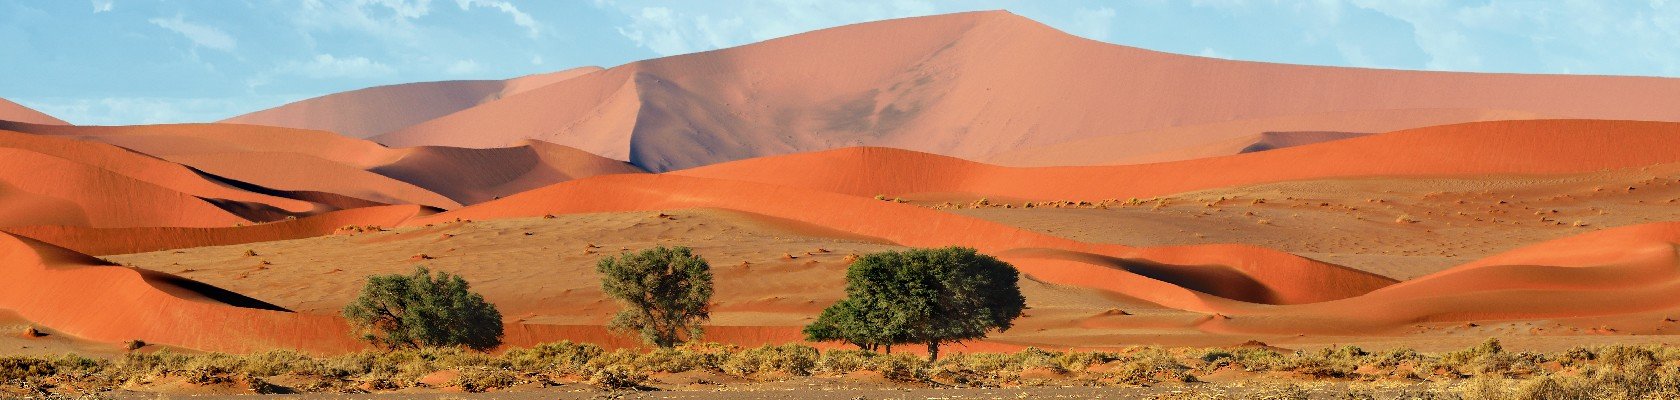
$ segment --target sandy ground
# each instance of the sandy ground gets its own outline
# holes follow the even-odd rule
[[[1291,395],[1304,395],[1311,399],[1338,399],[1346,393],[1370,394],[1382,398],[1445,388],[1437,384],[1393,381],[1363,382],[1309,382],[1262,378],[1216,382],[1170,383],[1147,387],[1035,386],[1001,388],[941,388],[885,384],[861,386],[854,382],[842,382],[832,377],[798,377],[786,381],[713,387],[673,387],[655,391],[624,391],[608,392],[581,385],[571,385],[549,388],[527,388],[487,393],[441,392],[430,390],[377,394],[327,394],[271,395],[262,398],[295,399],[503,399],[832,399],[840,400],[935,399],[1141,399],[1176,400],[1253,399],[1264,398],[1292,399]],[[243,395],[161,395],[152,393],[121,392],[109,394],[112,399],[242,399],[251,397]]]
[[[354,296],[365,275],[405,273],[420,265],[463,275],[513,322],[560,325],[601,325],[617,308],[599,292],[592,266],[604,256],[661,245],[688,245],[712,263],[718,284],[712,324],[718,326],[781,327],[793,331],[841,296],[847,255],[902,247],[795,222],[715,208],[666,211],[583,214],[468,222],[293,240],[110,256],[107,260],[189,277],[297,311],[332,316]],[[1637,183],[1669,171],[1654,169],[1545,180],[1481,180],[1325,181],[1238,188],[1168,197],[1166,207],[1066,208],[975,208],[946,210],[1076,239],[1142,245],[1244,242],[1279,248],[1399,278],[1412,277],[1535,241],[1656,218],[1668,211],[1658,204],[1680,192],[1672,180]],[[1193,326],[1207,314],[1177,310],[1105,291],[1022,281],[1031,308],[1015,329],[993,336],[993,345],[1095,348],[1134,345],[1229,346],[1253,339],[1296,349],[1354,343],[1374,349],[1411,347],[1426,351],[1464,348],[1489,337],[1502,337],[1512,349],[1555,350],[1598,343],[1665,343],[1668,336],[1595,335],[1591,331],[1600,321],[1536,320],[1474,324],[1424,323],[1387,335],[1243,335],[1212,333]],[[1589,225],[1543,223],[1524,209],[1560,208],[1557,218],[1592,218]],[[1487,216],[1442,215],[1460,200],[1485,204]],[[1640,189],[1608,193],[1593,188],[1621,180],[1635,183]],[[1529,191],[1579,197],[1571,202],[1518,195]],[[1396,214],[1418,215],[1419,223],[1396,223]],[[1534,217],[1505,220],[1514,214]]]
[[[1073,207],[945,208],[949,211],[1077,240],[1143,246],[1237,243],[1253,244],[1405,280],[1537,242],[1620,226],[1680,219],[1680,164],[1552,177],[1498,177],[1474,179],[1347,179],[1302,181],[1218,189],[1140,200],[1140,205],[1103,208]],[[939,207],[944,201],[923,203]]]

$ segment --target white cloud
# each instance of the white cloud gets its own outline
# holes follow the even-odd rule
[[[354,2],[358,7],[371,4],[382,6],[388,9],[398,16],[407,19],[414,19],[427,15],[430,11],[429,7],[431,0],[357,0]]]
[[[474,73],[481,70],[481,66],[474,60],[460,60],[453,63],[445,69],[447,73],[455,75],[464,75]]]
[[[155,18],[148,20],[153,24],[182,35],[198,46],[224,51],[232,51],[236,46],[236,40],[231,36],[216,28],[186,21],[180,14],[171,19]]]
[[[306,61],[291,61],[280,65],[270,70],[255,74],[246,80],[247,88],[254,88],[267,85],[277,76],[297,76],[314,79],[359,78],[377,78],[396,74],[396,69],[388,65],[359,56],[347,57],[340,57],[329,54],[318,54]]]
[[[489,8],[493,8],[507,14],[512,17],[515,24],[526,29],[530,37],[535,38],[539,36],[540,30],[538,25],[534,18],[530,15],[521,11],[511,3],[507,1],[497,0],[456,0],[458,6],[463,10],[468,10],[473,7]]]
[[[317,31],[331,31],[337,29],[351,29],[396,42],[417,45],[424,42],[417,39],[420,30],[413,21],[430,14],[430,0],[403,1],[399,0],[368,0],[338,1],[304,0],[293,18],[293,23],[307,35]]]
[[[531,58],[531,64],[536,65],[540,65],[544,64],[544,60],[542,56],[540,55],[533,55]]]
[[[91,0],[92,5],[94,13],[99,13],[112,11],[114,7],[114,0]]]
[[[1210,47],[1205,47],[1197,53],[1198,56],[1212,58],[1228,59],[1232,59],[1232,57],[1226,54],[1219,52],[1214,49]]]

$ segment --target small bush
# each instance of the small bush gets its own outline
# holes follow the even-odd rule
[[[528,349],[516,349],[508,351],[503,357],[516,369],[525,370],[552,370],[567,374],[581,374],[585,372],[585,367],[591,360],[600,356],[604,351],[600,346],[586,343],[582,344],[565,341],[541,344]]]
[[[878,355],[872,351],[849,349],[837,349],[823,352],[817,360],[816,369],[832,373],[847,373],[860,370],[873,365],[874,360]]]
[[[733,354],[722,365],[724,372],[740,376],[750,376],[763,372],[778,372],[794,375],[808,375],[816,366],[819,355],[817,350],[809,346],[798,344],[786,344],[778,346],[768,345],[755,348],[750,348]]]
[[[485,367],[466,368],[459,371],[459,375],[450,382],[454,385],[460,387],[463,391],[475,393],[507,388],[519,384],[521,380],[513,373],[505,369]]]
[[[628,365],[614,364],[595,371],[590,378],[590,384],[606,390],[641,389],[648,376]]]

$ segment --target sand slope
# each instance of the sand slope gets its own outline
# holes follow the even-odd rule
[[[892,147],[983,161],[1008,152],[1095,137],[1202,124],[1303,115],[1327,115],[1331,122],[1287,127],[1251,126],[1244,130],[1155,138],[1148,154],[1266,131],[1377,131],[1455,122],[1487,120],[1491,114],[1542,115],[1551,117],[1680,121],[1680,111],[1662,106],[1680,98],[1680,80],[1658,78],[1425,72],[1306,66],[1233,61],[1161,53],[1081,39],[1007,12],[978,12],[876,22],[816,31],[734,48],[642,61],[568,80],[376,137],[379,142],[397,146],[436,145],[494,148],[531,137],[630,162],[652,171],[667,171],[739,159],[856,146]],[[1017,165],[1054,165],[1062,161],[1029,154],[1009,157]],[[1382,116],[1371,122],[1353,122],[1334,113],[1367,112]],[[1129,141],[1101,148],[1126,153]]]
[[[1294,180],[1365,176],[1414,177],[1501,174],[1524,175],[1574,173],[1641,166],[1679,161],[1680,123],[1584,120],[1536,120],[1467,123],[1415,129],[1312,145],[1222,157],[1155,164],[1081,167],[1008,168],[905,150],[863,147],[747,160],[673,172],[679,175],[760,182],[863,196],[883,195],[952,194],[1018,200],[1084,200],[1143,198],[1202,189]]]
[[[64,121],[5,99],[0,97],[0,120],[21,122],[37,124],[52,124],[63,125],[68,123]]]
[[[392,149],[371,142],[320,131],[232,124],[192,124],[110,127],[62,127],[0,122],[0,128],[105,142],[177,162],[216,175],[279,190],[325,192],[387,204],[414,204],[450,209],[565,180],[604,174],[643,172],[633,166],[566,147],[533,141],[506,148],[474,149],[435,147]]]
[[[412,83],[368,88],[307,99],[264,110],[229,118],[220,122],[330,131],[356,138],[371,137],[550,84],[601,70],[597,67],[582,67],[555,72],[532,75],[506,80],[452,81]]]
[[[61,225],[108,228],[154,226],[217,227],[322,212],[353,204],[335,199],[328,195],[278,192],[205,174],[175,163],[105,144],[0,130],[0,191],[0,226]]]
[[[1468,122],[1511,120],[1544,119],[1542,115],[1529,112],[1483,109],[1432,109],[1415,109],[1343,111],[1264,117],[1177,126],[1096,136],[1041,146],[1033,146],[1002,152],[980,160],[998,165],[1023,167],[1136,164],[1185,160],[1238,154],[1249,145],[1262,141],[1270,132],[1340,132],[1369,134],[1440,125]],[[1318,137],[1319,141],[1347,138]]]
[[[29,320],[83,339],[115,343],[135,339],[190,348],[229,351],[250,351],[280,347],[320,352],[341,352],[361,347],[347,333],[347,326],[338,318],[293,313],[245,296],[164,273],[120,267],[78,253],[28,239],[0,234],[0,269],[9,278],[0,283],[0,305]]]

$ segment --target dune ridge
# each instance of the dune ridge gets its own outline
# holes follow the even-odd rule
[[[393,227],[426,211],[422,207],[413,205],[390,205],[359,208],[332,212],[296,219],[244,226],[203,228],[171,227],[96,228],[58,225],[9,227],[0,230],[78,252],[94,256],[145,252],[196,247],[217,246],[304,238],[334,234],[347,227]]]
[[[1680,146],[1680,123],[1590,120],[1523,120],[1467,123],[1421,128],[1269,151],[1203,159],[1139,165],[1073,167],[1009,168],[900,149],[863,147],[753,159],[672,172],[679,175],[759,182],[862,196],[934,194],[960,194],[997,199],[1092,201],[1149,197],[1213,188],[1295,180],[1369,176],[1402,177],[1563,174],[1642,166],[1680,161],[1680,154],[1669,150]]]
[[[67,125],[68,123],[55,117],[49,115],[3,98],[0,98],[0,120],[12,121],[39,124]]]
[[[375,137],[376,141],[395,146],[439,145],[496,148],[524,139],[539,139],[630,162],[650,171],[662,172],[749,158],[859,146],[891,147],[981,161],[1015,151],[1128,133],[1234,121],[1271,121],[1292,126],[1249,125],[1245,127],[1147,136],[1156,161],[1183,159],[1170,153],[1248,134],[1269,131],[1382,131],[1458,122],[1533,117],[1680,121],[1680,111],[1662,106],[1680,98],[1680,80],[1664,78],[1428,72],[1290,65],[1224,60],[1163,53],[1081,39],[1007,12],[977,12],[873,22],[815,31],[738,47],[637,62],[578,77]],[[1127,152],[1123,144],[1146,136],[1087,149],[1067,162],[1133,162],[1099,157],[1101,151]],[[1057,159],[1025,153],[1004,159],[1015,165],[1058,165]]]
[[[471,149],[443,147],[387,148],[376,143],[320,131],[233,124],[190,124],[108,127],[64,127],[0,122],[0,128],[40,135],[58,136],[108,143],[192,167],[216,175],[278,190],[325,192],[386,204],[414,204],[451,209],[556,182],[604,174],[644,172],[633,166],[563,146],[533,140],[505,148]]]

